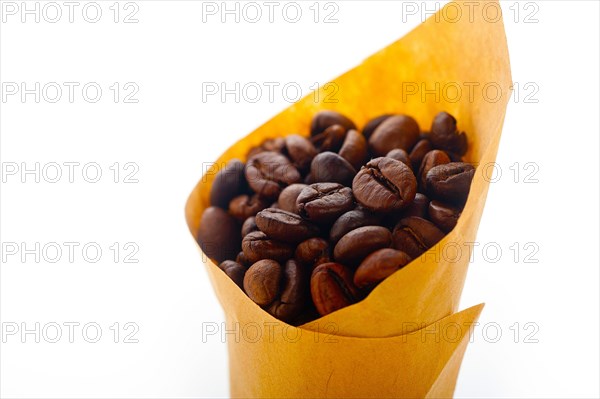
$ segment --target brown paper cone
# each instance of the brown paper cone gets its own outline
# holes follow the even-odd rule
[[[232,395],[238,397],[394,397],[451,396],[467,339],[464,330],[459,343],[445,340],[432,344],[416,338],[423,326],[469,323],[476,319],[481,309],[477,307],[456,314],[470,256],[469,243],[474,241],[488,190],[484,166],[495,161],[505,112],[511,89],[510,66],[502,18],[496,19],[493,10],[501,10],[497,2],[458,2],[451,3],[403,38],[370,57],[361,64],[333,81],[337,88],[336,103],[316,103],[312,94],[286,109],[227,150],[215,163],[217,168],[207,173],[194,189],[186,205],[186,217],[191,233],[197,234],[201,213],[208,205],[210,188],[217,169],[233,157],[245,160],[247,151],[267,138],[294,133],[308,134],[310,119],[320,109],[333,109],[351,117],[360,128],[372,117],[387,113],[403,113],[413,116],[424,130],[428,130],[435,114],[445,109],[457,118],[460,130],[466,131],[469,139],[468,161],[479,164],[464,211],[455,229],[431,250],[381,283],[365,300],[297,328],[277,321],[257,306],[209,260],[206,264],[217,295],[225,311],[228,323],[244,328],[256,323],[266,334],[265,323],[273,323],[289,337],[302,336],[298,342],[292,343],[280,334],[269,341],[265,334],[254,344],[243,338],[238,343],[229,339]],[[321,343],[332,334],[337,344],[327,346]],[[318,98],[324,100],[331,91],[321,89]],[[462,11],[462,17],[456,18],[456,7]]]

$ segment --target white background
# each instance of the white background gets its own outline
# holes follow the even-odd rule
[[[1,158],[4,172],[13,165],[80,162],[71,184],[64,165],[60,183],[35,182],[35,175],[6,175],[1,190],[1,241],[5,243],[80,243],[71,263],[65,248],[60,262],[4,254],[1,270],[1,319],[4,333],[13,327],[64,325],[59,343],[35,342],[35,335],[2,335],[0,393],[6,398],[129,397],[227,397],[228,391],[226,347],[217,336],[202,342],[202,322],[219,323],[224,319],[184,220],[183,208],[188,194],[202,173],[202,162],[210,162],[235,141],[290,104],[278,89],[272,102],[265,91],[257,103],[214,96],[202,101],[202,82],[248,83],[295,82],[307,93],[316,82],[323,84],[420,24],[422,15],[407,16],[401,2],[337,1],[337,23],[323,23],[326,11],[322,2],[318,23],[313,22],[312,2],[302,3],[303,17],[295,24],[284,21],[280,10],[271,24],[265,15],[259,23],[234,22],[232,15],[222,24],[218,14],[202,22],[203,3],[191,1],[136,1],[138,23],[123,23],[123,17],[136,9],[120,4],[119,23],[114,22],[113,2],[100,2],[103,13],[98,24],[84,21],[80,3],[70,24],[65,5],[62,20],[55,24],[6,14],[0,30],[0,80],[19,83],[79,82],[72,104],[65,89],[57,104],[12,95],[1,103]],[[503,176],[491,186],[460,309],[482,302],[487,304],[466,354],[455,397],[598,397],[598,287],[599,4],[594,1],[537,1],[531,5],[509,1],[502,3],[514,78],[522,92],[509,103],[498,160]],[[81,166],[94,161],[102,168],[102,178],[95,185],[82,179]],[[96,81],[104,91],[97,104],[82,99],[81,86]],[[85,323],[99,323],[103,335],[97,343],[86,343],[81,330]],[[81,247],[92,241],[104,250],[96,264],[82,258]],[[138,86],[137,103],[123,103],[128,81]],[[137,263],[124,263],[128,241],[138,246]],[[124,183],[128,162],[138,165],[137,183]],[[125,343],[126,322],[136,323],[135,343]],[[80,323],[70,344],[64,322]],[[482,247],[489,243],[503,250],[497,261],[493,250],[484,255]],[[117,104],[109,87],[117,81],[121,89]],[[111,246],[117,241],[121,248],[116,263]],[[112,166],[117,161],[121,172],[115,184]],[[526,175],[535,169],[536,183],[526,183]],[[121,330],[115,344],[115,321]]]

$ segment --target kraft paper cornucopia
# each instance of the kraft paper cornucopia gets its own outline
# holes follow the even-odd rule
[[[456,227],[436,246],[379,284],[365,300],[298,327],[291,326],[274,318],[254,303],[211,261],[202,255],[217,296],[224,309],[228,328],[244,329],[241,339],[228,339],[231,397],[289,398],[345,397],[451,397],[471,331],[469,326],[476,321],[483,307],[478,305],[456,314],[469,262],[469,243],[475,240],[489,185],[481,166],[495,161],[512,82],[505,33],[498,1],[490,1],[474,6],[459,2],[450,3],[404,37],[366,59],[363,63],[332,81],[337,90],[334,103],[315,102],[315,98],[332,99],[324,86],[317,97],[311,94],[288,108],[236,143],[220,157],[193,190],[186,205],[186,219],[191,232],[195,237],[203,210],[209,206],[209,193],[216,171],[233,157],[245,161],[248,150],[265,139],[295,133],[308,135],[311,118],[318,110],[329,109],[349,115],[360,128],[371,118],[388,113],[401,113],[413,116],[424,130],[428,129],[435,114],[444,110],[457,117],[459,129],[468,134],[469,150],[464,159],[480,167],[476,171],[466,205]],[[462,10],[462,16],[457,18],[456,9]]]

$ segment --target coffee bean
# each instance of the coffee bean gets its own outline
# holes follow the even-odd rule
[[[276,138],[267,139],[262,142],[260,146],[252,148],[249,152],[247,157],[248,159],[259,153],[271,151],[280,153],[285,147],[285,142],[284,138],[278,137]]]
[[[291,245],[280,241],[269,239],[267,235],[259,230],[255,232],[252,232],[245,236],[242,241],[242,249],[247,259],[253,263],[263,259],[272,259],[280,262],[284,262],[292,257],[294,249]]]
[[[467,150],[467,138],[464,132],[458,132],[456,119],[451,115],[445,112],[441,112],[436,115],[432,124],[430,139],[434,148],[443,150],[454,153],[460,156],[464,155]]]
[[[251,299],[260,306],[266,306],[272,303],[279,293],[283,273],[281,266],[278,262],[270,259],[265,259],[255,262],[246,272],[243,281],[244,290]]]
[[[275,152],[268,151],[259,153],[248,160],[245,172],[246,178],[251,188],[263,198],[276,199],[284,187],[290,184],[296,183],[300,181],[301,177],[298,171],[285,156]]]
[[[369,225],[378,225],[381,220],[381,215],[372,212],[361,207],[359,207],[342,214],[331,227],[329,237],[333,245],[338,242],[340,238],[349,232],[357,228]]]
[[[359,264],[366,256],[375,251],[382,248],[390,247],[392,243],[392,236],[390,232],[387,228],[379,226],[364,226],[353,230],[344,235],[336,244],[334,250],[334,259],[338,262],[348,265],[355,266]]]
[[[345,130],[356,129],[355,125],[350,119],[343,115],[337,112],[328,110],[319,112],[313,117],[310,129],[312,137],[323,132],[324,130],[333,125],[341,125]]]
[[[426,176],[426,184],[428,191],[434,199],[438,199],[443,201],[461,205],[466,201],[470,188],[471,182],[474,176],[475,169],[471,164],[456,162],[446,164],[437,166],[429,170]]]
[[[356,171],[349,162],[337,154],[330,152],[322,152],[314,158],[311,164],[311,169],[310,173],[315,183],[316,182],[327,182],[338,183],[347,186],[351,184],[352,180],[356,174]]]
[[[260,230],[266,234],[269,238],[290,243],[298,243],[319,234],[319,229],[311,223],[305,220],[297,214],[278,209],[268,208],[256,214],[256,223]]]
[[[412,203],[401,211],[403,218],[405,217],[416,216],[425,219],[427,218],[430,201],[428,197],[421,193],[417,193]]]
[[[437,225],[440,229],[447,233],[451,231],[455,227],[460,216],[462,212],[460,208],[434,200],[430,202],[428,211],[431,221]]]
[[[227,260],[219,264],[219,268],[224,271],[226,275],[230,277],[239,287],[243,289],[243,281],[246,270],[242,265],[236,262],[229,260]]]
[[[259,230],[256,224],[255,217],[256,216],[249,216],[244,222],[242,226],[241,233],[242,238],[246,236],[248,234],[254,231],[258,231]]]
[[[328,241],[322,238],[316,237],[302,242],[297,247],[295,253],[295,259],[299,261],[303,265],[311,270],[320,264],[331,262],[330,247]]]
[[[296,134],[285,137],[287,155],[297,169],[301,171],[305,171],[309,168],[313,158],[317,155],[317,151],[312,143],[306,138]]]
[[[232,199],[246,190],[247,184],[244,173],[245,164],[237,159],[232,159],[217,173],[211,187],[210,196],[210,202],[211,206],[217,206],[226,209]]]
[[[347,132],[345,139],[339,153],[339,155],[350,163],[356,171],[365,163],[368,154],[368,150],[365,138],[355,130],[352,129]]]
[[[412,169],[412,163],[406,151],[402,149],[393,149],[384,156],[390,158],[400,161]]]
[[[392,234],[393,238],[393,248],[404,252],[414,259],[418,257],[427,250],[432,247],[444,237],[444,233],[432,223],[430,221],[417,217],[408,217],[401,220],[395,228]]]
[[[395,148],[400,148],[409,152],[419,139],[420,130],[416,121],[411,117],[404,115],[395,115],[388,118],[380,124],[370,137],[368,143],[372,154],[379,157],[383,156]]]
[[[346,137],[347,129],[340,125],[332,125],[323,131],[323,132],[311,137],[311,141],[314,146],[319,152],[330,151],[335,152],[339,151]]]
[[[380,116],[379,116],[370,120],[364,127],[362,133],[366,140],[368,140],[377,127],[385,120],[394,114],[385,114]]]
[[[307,185],[298,183],[297,184],[293,184],[285,188],[281,193],[278,200],[279,205],[280,209],[290,212],[294,213],[298,212],[297,208],[296,203],[297,198],[300,193]]]
[[[350,305],[356,302],[358,293],[356,288],[353,283],[353,279],[352,272],[346,267],[338,263],[325,263],[318,266],[313,270],[310,282],[311,295],[316,308],[320,315],[324,316],[332,312]]]
[[[354,283],[359,288],[369,288],[375,286],[388,277],[411,262],[410,256],[403,252],[390,248],[383,248],[372,253],[361,262],[354,275]]]
[[[286,263],[283,269],[283,276],[281,284],[281,292],[271,304],[267,310],[270,314],[279,319],[285,321],[289,321],[297,317],[306,307],[309,285],[309,273],[294,260],[290,259]]]
[[[415,145],[411,151],[409,155],[412,165],[413,171],[418,172],[419,171],[422,161],[426,154],[432,150],[433,148],[429,139],[420,139]]]
[[[315,183],[303,189],[297,199],[297,208],[301,216],[306,219],[314,222],[324,224],[332,222],[342,214],[348,211],[354,207],[354,200],[351,189],[336,183]]]
[[[250,267],[252,263],[250,262],[244,254],[243,251],[240,251],[236,257],[235,261],[246,269]]]
[[[257,214],[261,210],[266,209],[269,205],[269,201],[261,198],[256,194],[250,196],[246,194],[243,194],[232,199],[229,205],[229,211],[234,217],[240,221],[244,221],[248,218]]]
[[[215,260],[217,264],[227,260],[234,260],[239,250],[241,240],[239,223],[231,215],[221,208],[217,207],[210,207],[205,209],[201,217],[200,224],[197,235],[197,241],[204,253],[211,259]]]
[[[426,176],[430,169],[436,166],[446,164],[451,162],[449,157],[444,151],[438,150],[432,150],[426,154],[421,163],[420,168],[418,172],[418,182],[420,190],[426,191]]]
[[[365,207],[371,210],[376,211],[387,212],[401,209],[409,205],[413,200],[416,194],[417,184],[415,177],[410,168],[401,162],[394,159],[384,157],[380,157],[372,160],[363,167],[355,177],[352,183],[353,192],[357,200]]]

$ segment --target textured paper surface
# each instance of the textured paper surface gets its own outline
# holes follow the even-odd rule
[[[475,240],[489,185],[480,166],[476,172],[467,203],[456,228],[431,250],[380,284],[365,300],[297,328],[279,322],[257,306],[209,260],[206,267],[229,323],[256,323],[263,328],[263,337],[256,342],[229,342],[232,396],[237,397],[394,397],[451,396],[467,340],[452,342],[443,339],[433,345],[406,334],[436,323],[469,323],[477,318],[481,307],[476,307],[456,314],[469,262],[469,243]],[[495,161],[511,85],[510,67],[503,22],[491,20],[482,10],[486,3],[499,10],[498,2],[481,2],[469,15],[469,7],[462,2],[455,2],[463,11],[462,18],[449,20],[453,10],[442,9],[439,16],[433,16],[401,39],[370,57],[362,64],[332,81],[338,86],[337,103],[316,103],[312,94],[280,113],[227,150],[215,163],[220,166],[234,157],[245,161],[247,151],[267,138],[296,133],[307,135],[312,115],[322,109],[333,109],[348,115],[360,128],[371,118],[386,113],[404,113],[415,117],[424,131],[428,131],[434,115],[445,109],[457,118],[460,130],[467,131],[469,142],[468,161],[483,166]],[[195,235],[202,211],[206,208],[214,171],[210,171],[196,186],[186,205],[186,218],[191,232]],[[292,338],[298,334],[302,337],[296,344],[275,335],[274,340],[267,340],[265,323],[274,323]],[[315,340],[320,341],[334,334],[338,342],[331,346],[309,344]],[[440,86],[438,99],[433,93],[422,98],[423,90],[432,90]],[[460,96],[451,91],[452,87],[463,89]],[[322,91],[318,98],[323,99],[328,92]],[[457,247],[463,253],[456,257]]]

